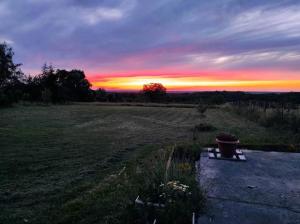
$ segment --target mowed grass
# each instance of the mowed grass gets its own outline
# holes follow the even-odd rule
[[[227,131],[238,135],[242,142],[252,144],[290,144],[292,140],[289,135],[279,130],[269,130],[238,116],[223,108],[209,109],[202,119],[195,108],[149,107],[85,104],[75,104],[73,105],[26,106],[17,106],[0,110],[0,223],[57,223],[55,216],[65,204],[78,198],[96,186],[109,175],[119,170],[128,162],[164,146],[176,143],[191,143],[193,139],[192,127],[201,122],[210,123],[219,129],[208,133],[198,133],[195,141],[201,144],[213,143],[216,132]],[[77,220],[81,223],[85,221]]]

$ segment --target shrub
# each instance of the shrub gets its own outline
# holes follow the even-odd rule
[[[208,102],[210,103],[208,104],[215,105],[220,105],[225,103],[226,102],[224,96],[220,95],[215,95],[211,97]]]
[[[52,98],[52,92],[48,89],[46,89],[42,91],[41,98],[44,103],[50,103]]]
[[[300,131],[300,117],[299,117],[295,115],[291,115],[290,119],[291,129],[294,133],[299,133]]]
[[[11,102],[12,101],[8,98],[7,94],[6,96],[3,92],[0,92],[0,106],[6,106],[10,104]]]
[[[205,123],[201,123],[197,125],[195,125],[194,130],[194,131],[203,132],[208,132],[217,130],[217,128],[212,125]]]
[[[174,148],[170,156],[165,156],[169,154],[161,154],[153,160],[151,160],[151,165],[146,167],[138,179],[142,180],[139,185],[142,187],[140,190],[139,194],[144,202],[150,202],[165,205],[162,207],[153,206],[153,204],[145,204],[141,208],[140,206],[143,223],[150,222],[157,218],[158,223],[190,223],[193,211],[198,215],[205,203],[205,198],[202,191],[200,190],[197,182],[195,179],[195,160],[199,159],[201,150],[196,145],[182,145]],[[167,158],[171,158],[171,164],[168,166]]]
[[[208,108],[208,106],[207,105],[199,104],[197,108],[198,112],[202,114],[205,113]]]
[[[283,129],[283,128],[294,133],[299,133],[300,129],[300,117],[297,111],[298,106],[293,105],[275,104],[270,103],[269,107],[261,106],[257,103],[253,103],[250,103],[232,107],[232,110],[239,115],[245,117],[250,120],[258,123],[265,127],[271,128],[272,127]],[[296,109],[291,109],[295,107]]]

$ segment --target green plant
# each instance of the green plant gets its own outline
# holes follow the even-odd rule
[[[201,132],[208,132],[217,130],[217,128],[210,124],[205,123],[201,123],[194,126],[194,131]]]
[[[155,218],[161,223],[189,223],[193,212],[199,213],[204,206],[205,198],[195,179],[195,168],[194,164],[195,160],[199,158],[200,151],[198,147],[184,145],[186,146],[177,146],[171,150],[167,150],[158,157],[155,157],[155,160],[150,160],[144,171],[138,178],[140,180],[139,184],[140,188],[139,195],[144,203],[142,207],[139,205],[137,209],[139,210],[143,220],[151,221]],[[170,156],[172,160],[170,166],[166,165]]]
[[[194,163],[195,161],[199,160],[201,152],[201,148],[199,145],[195,144],[184,144],[182,145],[178,145],[175,149],[173,155],[173,161],[184,162]]]
[[[207,111],[208,107],[206,104],[202,104],[202,103],[197,106],[197,111],[200,113],[201,117],[205,117],[205,112]]]
[[[298,111],[297,106],[293,105],[293,107],[289,105],[279,104],[278,103],[266,108],[265,104],[262,107],[259,103],[248,102],[248,104],[245,103],[237,106],[235,105],[232,106],[232,111],[241,116],[245,117],[250,120],[256,122],[261,125],[268,128],[276,127],[277,128],[285,129],[294,133],[299,133],[300,128],[300,121],[299,123],[300,117]]]

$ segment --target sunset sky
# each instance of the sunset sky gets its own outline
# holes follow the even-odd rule
[[[83,69],[94,88],[102,87],[108,90],[139,90],[144,83],[159,82],[172,91],[232,90],[253,91],[300,91],[300,0],[158,0],[0,0],[0,42],[5,41],[14,48],[16,61],[23,64],[22,68],[25,73],[34,75],[39,73],[43,64],[47,62],[57,68],[74,69]]]

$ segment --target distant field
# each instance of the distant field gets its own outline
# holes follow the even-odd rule
[[[0,110],[0,210],[0,223],[56,223],[51,218],[64,204],[91,189],[105,177],[121,168],[124,163],[165,145],[188,142],[193,142],[193,127],[200,122],[209,123],[217,128],[215,132],[198,133],[194,140],[202,144],[209,144],[214,142],[214,137],[217,132],[224,131],[231,132],[239,136],[242,142],[248,144],[290,144],[296,141],[289,133],[283,130],[268,130],[255,123],[234,115],[224,108],[209,109],[202,119],[195,108],[167,107],[155,107],[85,104],[73,104],[75,105],[39,106],[17,106]]]

